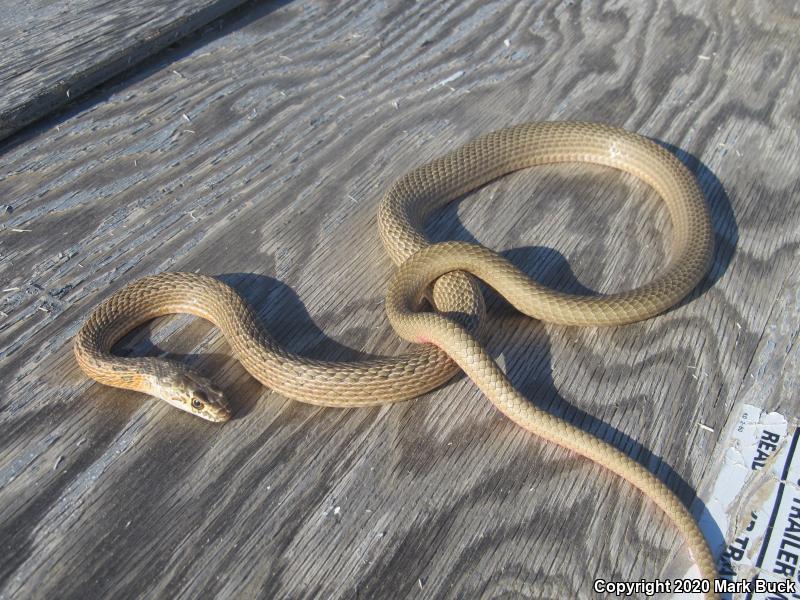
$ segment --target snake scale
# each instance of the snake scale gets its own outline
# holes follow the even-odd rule
[[[405,175],[393,184],[381,202],[378,219],[380,235],[393,261],[399,266],[390,283],[385,304],[387,315],[398,335],[419,345],[404,355],[350,363],[309,360],[283,349],[263,330],[255,314],[233,289],[211,277],[186,273],[163,273],[136,281],[96,307],[75,338],[74,351],[81,368],[97,382],[153,395],[183,410],[212,421],[226,421],[231,414],[221,390],[212,381],[180,363],[154,358],[125,358],[113,355],[110,348],[131,329],[162,314],[188,313],[207,319],[220,329],[238,360],[259,382],[292,399],[332,407],[368,406],[412,398],[446,383],[460,367],[501,412],[523,428],[599,463],[636,486],[668,515],[683,536],[703,579],[712,585],[705,597],[714,599],[713,584],[716,572],[710,549],[691,514],[673,492],[645,468],[608,443],[536,407],[517,392],[478,339],[485,308],[474,275],[493,287],[520,311],[538,319],[562,325],[611,326],[642,320],[663,312],[686,296],[708,271],[714,244],[708,208],[693,176],[673,155],[652,141],[631,132],[595,123],[539,121],[491,132]],[[629,173],[648,183],[666,203],[672,222],[672,244],[669,261],[654,280],[634,290],[599,296],[577,296],[551,290],[535,282],[501,256],[480,246],[461,242],[430,243],[423,232],[427,216],[450,201],[506,173],[537,165],[564,162],[582,162],[606,165]],[[426,297],[437,311],[420,313],[420,304]]]

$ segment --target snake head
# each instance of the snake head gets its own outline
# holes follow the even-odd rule
[[[191,371],[182,371],[160,376],[153,386],[155,395],[178,408],[212,422],[224,422],[230,419],[231,412],[227,405],[223,392],[209,379]]]

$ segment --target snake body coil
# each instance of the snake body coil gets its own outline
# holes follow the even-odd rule
[[[485,305],[471,273],[486,281],[522,312],[545,321],[570,325],[617,325],[645,319],[665,310],[687,295],[709,269],[713,238],[707,207],[694,178],[674,156],[650,140],[623,130],[593,123],[547,122],[526,124],[490,133],[402,177],[388,191],[379,209],[379,231],[390,256],[399,266],[387,293],[386,310],[393,327],[405,339],[423,344],[405,355],[352,363],[337,363],[305,359],[282,348],[262,329],[251,309],[231,288],[212,278],[187,273],[165,273],[137,281],[98,306],[77,335],[73,350],[82,369],[103,384],[149,393],[191,413],[213,421],[225,421],[231,416],[222,393],[212,382],[182,364],[149,358],[122,358],[110,353],[112,345],[137,325],[164,314],[183,312],[202,317],[218,325],[239,361],[258,381],[295,400],[328,406],[364,406],[412,398],[443,384],[461,367],[504,414],[529,431],[590,458],[631,482],[663,509],[681,531],[704,579],[710,581],[713,598],[714,560],[691,514],[668,488],[643,467],[609,444],[538,408],[519,395],[477,339]],[[431,245],[423,233],[426,218],[437,208],[499,176],[530,166],[560,162],[587,162],[610,166],[632,174],[650,184],[666,203],[672,220],[672,246],[669,262],[655,280],[634,290],[603,296],[577,296],[553,291],[532,281],[502,257],[480,246],[454,242]],[[431,301],[438,312],[415,312],[432,281]]]

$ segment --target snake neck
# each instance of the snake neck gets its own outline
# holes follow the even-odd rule
[[[161,316],[182,313],[194,315],[209,321],[221,329],[235,349],[243,346],[262,347],[270,343],[257,324],[255,316],[243,300],[229,286],[210,277],[188,273],[164,273],[141,279],[110,298],[95,310],[76,336],[74,351],[79,364],[90,376],[103,383],[140,391],[159,397],[160,381],[186,368],[179,363],[157,358],[131,358],[112,354],[112,347],[123,337],[145,323]]]

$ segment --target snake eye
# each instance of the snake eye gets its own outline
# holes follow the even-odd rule
[[[207,396],[201,391],[195,391],[193,394],[192,405],[194,408],[199,410],[203,408],[206,401],[207,403]]]

